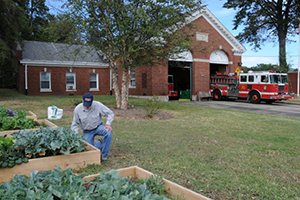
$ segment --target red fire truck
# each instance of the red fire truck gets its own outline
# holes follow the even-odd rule
[[[168,75],[168,94],[169,98],[176,98],[178,97],[178,93],[175,89],[174,84],[174,79],[173,75]]]
[[[274,71],[266,71],[254,72],[252,71],[247,73],[235,74],[224,75],[220,74],[212,75],[210,81],[210,92],[214,100],[218,100],[230,98],[231,99],[246,99],[253,103],[259,103],[264,100],[267,103],[272,103],[276,101],[280,101],[295,98],[294,94],[289,94],[289,89],[288,78],[286,73],[281,73]]]

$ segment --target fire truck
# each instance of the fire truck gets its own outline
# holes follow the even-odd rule
[[[168,75],[168,94],[169,98],[178,98],[178,93],[175,89],[174,83],[174,79],[173,75]]]
[[[259,103],[263,101],[270,104],[276,101],[286,100],[295,98],[295,95],[289,93],[289,86],[287,74],[274,71],[257,71],[255,72],[251,71],[247,73],[223,75],[219,73],[211,76],[210,81],[210,92],[214,100],[229,99],[246,99],[252,103]]]

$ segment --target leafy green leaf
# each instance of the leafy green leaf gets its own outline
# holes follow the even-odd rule
[[[75,176],[70,168],[63,171],[61,167],[57,167],[53,170],[39,172],[32,170],[30,178],[23,175],[16,175],[11,182],[6,182],[0,185],[0,199],[46,199],[50,200],[55,199],[83,199],[90,200],[88,199],[111,200],[129,200],[137,199],[160,200],[165,200],[169,199],[162,195],[154,194],[152,191],[148,190],[146,184],[142,184],[131,182],[127,177],[121,178],[117,170],[112,170],[108,172],[102,172],[99,176],[89,183],[89,189],[86,188],[87,182],[82,181],[83,175]]]

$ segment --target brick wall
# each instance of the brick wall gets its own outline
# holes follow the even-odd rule
[[[152,94],[150,95],[162,95],[164,96],[168,94],[168,66],[167,61],[166,63],[155,66],[154,65],[151,69],[152,71]]]
[[[136,88],[129,88],[129,94],[132,95],[146,96],[159,95],[167,95],[168,89],[168,70],[167,63],[163,64],[161,64],[150,67],[149,66],[139,67],[136,68]],[[118,78],[119,88],[121,91],[122,73],[122,69],[119,69]]]
[[[136,88],[130,88],[129,91],[130,95],[142,95],[147,96],[152,95],[152,76],[151,67],[137,67],[136,70]]]
[[[195,95],[200,91],[209,91],[210,73],[209,63],[205,63],[195,62],[193,64],[193,89],[192,94]]]
[[[289,72],[288,74],[289,84],[289,88],[291,93],[293,93],[297,94],[297,86],[298,72]]]
[[[31,66],[27,66],[28,90],[28,95],[81,95],[89,91],[90,87],[89,76],[90,73],[98,73],[99,79],[99,91],[92,91],[93,94],[98,95],[104,95],[109,94],[110,90],[110,83],[109,85],[110,76],[109,69],[85,68],[78,68],[74,67],[72,70],[76,75],[76,90],[72,91],[66,91],[66,73],[71,71],[69,67],[51,67]],[[46,71],[51,73],[51,92],[40,92],[40,72],[43,72],[46,68]],[[19,92],[25,94],[25,89],[24,66],[20,66],[19,81]]]

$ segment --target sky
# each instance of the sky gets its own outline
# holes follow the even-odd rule
[[[244,43],[242,44],[247,50],[242,56],[242,60],[243,66],[250,67],[256,66],[256,65],[261,63],[268,64],[279,64],[279,47],[278,42],[274,43],[266,43],[262,46],[261,50],[254,51],[252,46]],[[233,30],[233,22],[236,10],[235,12],[233,9],[222,8],[226,0],[207,0],[204,2],[207,6],[207,7],[215,16],[234,36],[238,35],[242,28],[239,28],[239,30]],[[299,43],[299,35],[293,38],[288,38],[297,41],[292,43],[287,43],[286,46],[287,62],[290,63],[292,68],[298,68]]]
[[[278,42],[275,43],[266,43],[262,46],[261,50],[255,51],[254,52],[253,47],[246,43],[241,44],[248,50],[242,55],[242,65],[248,67],[252,67],[262,63],[267,64],[274,64],[279,65],[279,47]],[[223,8],[223,4],[227,1],[225,0],[204,0],[204,4],[208,6],[207,7],[215,16],[232,34],[233,36],[237,36],[242,29],[242,27],[237,30],[233,30],[233,22],[236,10],[229,9]],[[286,45],[287,63],[291,64],[291,68],[296,69],[300,68],[298,63],[299,47],[299,35],[293,38],[288,38],[297,41],[292,43],[287,43]],[[63,0],[47,0],[47,4],[52,11],[53,12],[58,12],[62,9],[59,8]]]

